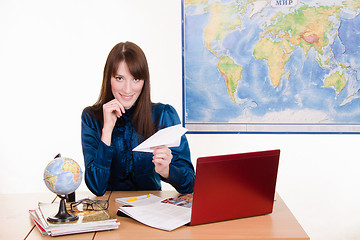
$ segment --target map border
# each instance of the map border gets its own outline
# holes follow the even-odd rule
[[[360,124],[348,123],[330,123],[326,124],[304,123],[253,123],[249,122],[245,123],[224,123],[204,122],[200,123],[188,122],[186,120],[186,92],[185,69],[185,17],[184,0],[181,0],[181,23],[182,55],[182,123],[183,127],[187,128],[189,134],[238,134],[242,133],[251,134],[360,134]]]

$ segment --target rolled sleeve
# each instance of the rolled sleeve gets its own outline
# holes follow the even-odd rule
[[[189,193],[193,192],[195,176],[194,168],[191,161],[191,157],[189,145],[185,134],[181,138],[180,146],[170,148],[172,152],[173,157],[171,162],[169,166],[169,179],[161,179],[164,181],[172,185],[178,192],[183,193]],[[176,111],[172,106],[168,105],[164,105],[164,108],[159,119],[159,127],[167,127],[179,124],[181,123],[178,115]]]
[[[87,186],[91,192],[98,196],[102,195],[106,192],[108,184],[108,180],[110,175],[110,169],[112,160],[113,152],[113,148],[107,145],[101,141],[101,129],[98,123],[85,111],[83,111],[82,118],[82,144],[85,166],[85,181]]]

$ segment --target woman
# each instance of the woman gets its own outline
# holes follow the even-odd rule
[[[131,150],[160,129],[174,125],[179,124],[180,120],[175,110],[172,106],[159,103],[152,103],[150,97],[150,84],[147,60],[141,48],[131,42],[116,44],[109,54],[104,69],[102,86],[98,100],[93,106],[85,108],[82,114],[82,144],[85,163],[85,181],[89,189],[97,196],[101,196],[108,190],[161,190],[161,180],[171,184],[179,193],[189,193],[193,191],[194,181],[194,169],[190,159],[190,152],[186,136],[182,136],[180,146],[170,149],[165,146],[155,147],[153,153],[135,152]]]

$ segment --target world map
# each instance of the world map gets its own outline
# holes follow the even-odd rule
[[[341,1],[337,0],[225,0],[220,1],[204,0],[183,0],[183,47],[184,119],[185,127],[194,132],[209,131],[240,132],[360,132],[360,27],[360,0]]]

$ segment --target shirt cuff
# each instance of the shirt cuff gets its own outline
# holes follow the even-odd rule
[[[162,178],[162,180],[174,186],[182,185],[181,184],[181,182],[180,182],[183,175],[181,172],[181,169],[178,168],[170,164],[169,167],[169,178],[167,179]]]
[[[113,147],[111,146],[106,145],[104,142],[100,141],[100,142],[97,154],[98,154],[97,159],[98,161],[96,162],[98,166],[103,167],[107,169],[109,169],[111,165],[113,153]]]

